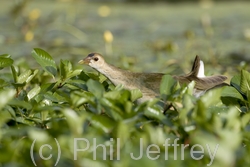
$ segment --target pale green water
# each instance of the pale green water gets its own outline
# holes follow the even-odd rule
[[[82,1],[72,3],[62,2],[40,1],[33,1],[27,4],[25,8],[15,17],[10,17],[10,10],[14,8],[14,3],[9,1],[4,1],[0,11],[0,53],[9,53],[14,58],[24,57],[31,65],[33,61],[30,53],[34,47],[43,48],[53,56],[58,63],[60,59],[69,59],[75,64],[90,52],[95,51],[105,54],[105,43],[103,39],[103,34],[105,30],[111,31],[114,38],[112,45],[113,55],[106,56],[108,61],[113,64],[135,71],[162,72],[180,73],[184,71],[188,72],[191,67],[192,60],[196,55],[200,55],[206,64],[207,74],[218,73],[225,73],[232,76],[231,71],[235,71],[236,67],[232,62],[236,61],[238,65],[242,60],[250,61],[250,37],[247,38],[246,31],[250,29],[250,3],[246,2],[236,3],[216,3],[207,8],[203,7],[199,4],[124,4],[120,3],[114,4],[87,3]],[[98,8],[105,5],[110,9],[110,14],[106,17],[101,17],[98,13]],[[29,17],[30,12],[35,9],[40,12],[40,17],[32,21]],[[34,34],[33,38],[30,42],[25,41],[25,33],[27,37],[27,31]],[[206,27],[202,26],[201,21],[207,18],[210,22]],[[231,53],[237,53],[236,58],[229,58]]]

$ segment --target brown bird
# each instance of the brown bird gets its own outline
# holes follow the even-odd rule
[[[107,77],[115,86],[120,84],[124,86],[125,89],[131,90],[136,89],[140,89],[142,93],[142,98],[138,99],[139,103],[143,102],[160,95],[160,85],[162,77],[166,74],[160,73],[136,73],[118,68],[105,62],[105,61],[102,55],[98,53],[91,53],[84,59],[79,61],[79,64],[86,64],[90,66]],[[177,80],[180,84],[186,83],[190,83],[191,81],[195,81],[195,88],[194,93],[193,91],[194,96],[198,97],[205,93],[206,91],[216,87],[227,85],[224,81],[228,78],[222,75],[210,76],[206,77],[204,74],[204,63],[200,60],[199,56],[196,56],[193,65],[191,72],[187,74],[179,76],[173,76],[173,78]]]

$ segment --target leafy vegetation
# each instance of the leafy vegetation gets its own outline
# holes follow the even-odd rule
[[[250,166],[250,152],[249,143],[250,139],[249,88],[250,77],[249,70],[249,42],[250,36],[249,25],[249,2],[218,3],[214,1],[199,1],[199,3],[121,3],[97,3],[71,0],[43,1],[18,0],[14,2],[5,0],[1,2],[0,18],[1,22],[0,33],[0,75],[0,166],[76,166],[97,166],[101,167],[112,166],[221,166],[227,167]],[[142,104],[137,104],[135,100],[141,97],[140,90],[127,91],[120,86],[114,87],[104,76],[89,70],[86,66],[74,65],[91,51],[101,52],[110,63],[132,71],[161,72],[168,74],[180,74],[188,71],[195,55],[200,55],[205,63],[207,75],[216,74],[226,74],[230,79],[230,86],[210,91],[197,100],[192,95],[194,83],[182,87],[169,75],[164,76],[160,90],[162,96]]]
[[[243,69],[240,74],[233,77],[230,86],[209,91],[205,95],[198,99],[192,96],[194,84],[193,82],[186,86],[181,86],[173,80],[171,76],[167,75],[163,78],[160,89],[162,97],[158,99],[153,99],[142,104],[137,104],[136,100],[141,96],[140,90],[128,91],[119,86],[115,87],[102,75],[90,73],[80,69],[74,69],[70,61],[61,59],[60,64],[56,64],[51,55],[42,49],[36,48],[31,52],[33,57],[42,68],[32,69],[15,62],[10,55],[0,55],[1,70],[0,85],[0,123],[1,127],[0,136],[0,166],[33,166],[35,161],[37,166],[92,166],[136,166],[140,165],[149,166],[233,166],[248,166],[250,152],[249,143],[250,139],[249,130],[250,125],[249,100],[250,90],[249,86],[250,74]],[[178,143],[179,147],[170,146],[164,147],[167,138],[170,144]],[[163,112],[165,107],[161,100],[168,102],[172,106]],[[60,146],[61,155],[58,161],[58,148],[57,141]],[[41,149],[44,144],[49,144],[51,148],[47,146]],[[33,153],[34,163],[31,157],[31,151]],[[41,159],[41,153],[44,158],[48,158],[48,160]],[[35,140],[34,148],[30,147]],[[103,145],[105,149],[100,146],[96,149],[97,145]],[[195,154],[190,153],[195,150]]]

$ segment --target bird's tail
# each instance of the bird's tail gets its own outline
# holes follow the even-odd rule
[[[189,79],[190,81],[194,80],[196,83],[196,84],[195,88],[203,90],[204,88],[209,89],[214,88],[212,87],[217,87],[221,85],[227,85],[227,84],[223,82],[228,78],[226,76],[220,75],[209,76],[205,76],[204,71],[204,64],[202,60],[200,60],[199,56],[196,56],[193,64],[191,72],[186,76],[190,78]]]
[[[202,60],[201,61],[199,57],[198,54],[195,58],[191,71],[189,75],[190,75],[198,77],[205,77],[204,72],[204,64]]]

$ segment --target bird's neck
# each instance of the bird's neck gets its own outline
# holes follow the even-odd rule
[[[123,84],[124,84],[123,81],[125,77],[123,76],[125,75],[129,72],[124,70],[123,70],[112,65],[106,63],[100,68],[96,70],[98,71],[107,77],[114,85]]]

